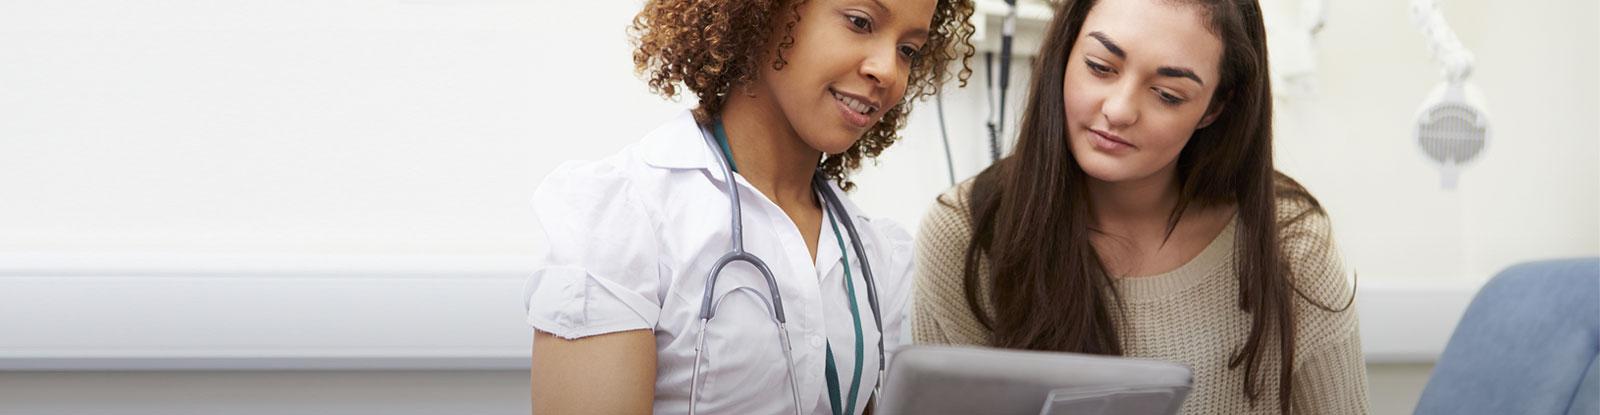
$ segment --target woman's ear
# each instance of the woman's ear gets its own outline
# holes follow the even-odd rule
[[[1197,130],[1205,128],[1212,124],[1220,115],[1226,107],[1227,102],[1226,98],[1213,104],[1207,111],[1195,128]]]

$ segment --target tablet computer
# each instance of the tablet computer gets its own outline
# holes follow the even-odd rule
[[[1054,415],[1143,414],[1168,415],[1177,414],[1192,385],[1192,370],[1181,364],[1162,361],[1084,354],[941,346],[908,346],[895,354],[885,379],[880,415],[939,414]]]

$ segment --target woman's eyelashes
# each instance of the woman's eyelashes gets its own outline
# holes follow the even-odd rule
[[[858,32],[869,33],[872,31],[872,22],[869,17],[846,13],[845,17],[851,26]]]
[[[921,52],[919,48],[913,45],[902,45],[899,49],[903,57],[909,60],[915,60],[920,57]]]
[[[1152,87],[1152,91],[1156,93],[1160,100],[1165,104],[1169,106],[1177,106],[1183,104],[1187,100],[1157,88]]]
[[[1101,77],[1108,76],[1114,74],[1114,69],[1106,65],[1099,64],[1088,58],[1085,58],[1084,61],[1086,65],[1094,75]]]
[[[1171,93],[1157,87],[1151,87],[1150,89],[1163,104],[1170,106],[1177,106],[1187,102],[1185,98]],[[1116,74],[1116,69],[1109,66],[1098,63],[1091,59],[1085,57],[1084,62],[1091,73],[1097,77],[1104,78]]]
[[[871,34],[874,30],[874,24],[872,19],[868,16],[852,13],[845,13],[844,16],[848,24],[853,31],[864,34]],[[897,47],[897,51],[900,56],[908,61],[913,61],[920,57],[921,52],[921,48],[914,44],[902,44]]]

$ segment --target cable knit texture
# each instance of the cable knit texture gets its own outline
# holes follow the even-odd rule
[[[1263,357],[1258,399],[1252,404],[1243,392],[1244,368],[1229,369],[1229,358],[1243,345],[1249,332],[1250,315],[1239,308],[1238,276],[1233,270],[1236,217],[1199,255],[1173,271],[1151,276],[1115,280],[1126,309],[1113,314],[1126,356],[1171,361],[1187,365],[1194,370],[1194,386],[1183,407],[1183,414],[1277,414],[1277,373],[1282,360],[1273,341]],[[941,195],[922,222],[917,241],[918,259],[913,333],[916,343],[990,346],[990,332],[977,320],[964,297],[962,270],[965,251],[972,235],[969,201],[966,196],[971,180]],[[1325,311],[1295,295],[1296,349],[1292,411],[1297,414],[1363,414],[1368,412],[1366,373],[1360,343],[1355,307],[1336,313]],[[1330,222],[1325,215],[1314,213],[1281,229],[1285,258],[1291,265],[1294,286],[1319,303],[1339,310],[1353,294],[1333,238]],[[1278,201],[1278,220],[1285,221],[1312,208],[1306,201],[1283,198]],[[980,283],[980,309],[993,316],[986,277]],[[988,275],[987,264],[980,263],[980,275]]]

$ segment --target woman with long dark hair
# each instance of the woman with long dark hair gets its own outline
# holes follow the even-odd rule
[[[1324,209],[1302,186],[1273,168],[1272,105],[1263,19],[1256,0],[1067,0],[1061,3],[1039,53],[1015,151],[982,173],[940,196],[919,232],[914,337],[918,343],[959,344],[1142,357],[1182,362],[1195,369],[1195,387],[1183,409],[1190,414],[1288,413],[1366,413],[1366,383],[1353,297]]]

